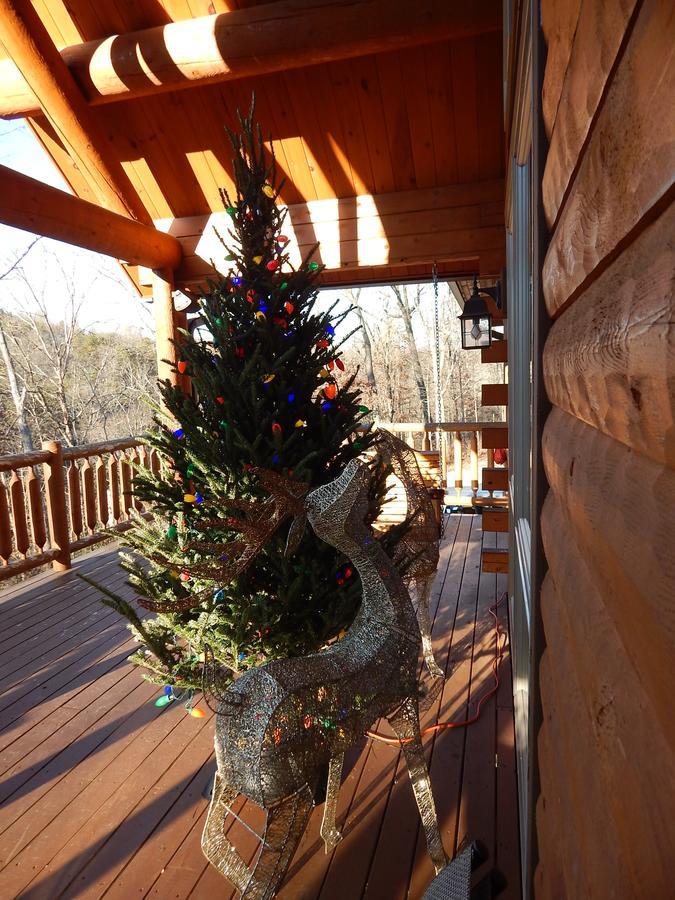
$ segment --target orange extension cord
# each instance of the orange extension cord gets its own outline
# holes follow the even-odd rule
[[[506,598],[508,593],[504,592],[496,604],[489,609],[489,614],[493,617],[495,624],[495,657],[492,663],[492,669],[494,680],[494,686],[480,698],[477,705],[475,715],[463,721],[439,723],[428,727],[420,731],[423,735],[447,729],[466,727],[478,721],[484,703],[497,692],[500,682],[498,670],[503,658],[506,641],[506,635],[502,631],[497,614],[497,609]],[[365,734],[372,739],[388,744],[398,745],[411,742],[412,738],[402,740],[385,736],[368,730]]]

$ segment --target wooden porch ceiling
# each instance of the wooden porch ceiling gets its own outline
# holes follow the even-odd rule
[[[501,101],[501,4],[496,0],[479,0],[472,4],[449,4],[444,0],[349,0],[279,0],[267,3],[243,0],[137,0],[133,3],[92,0],[32,0],[32,6],[66,65],[62,71],[76,89],[102,155],[128,185],[127,205],[137,219],[153,220],[184,243],[185,262],[178,271],[177,286],[191,287],[208,273],[213,252],[199,252],[201,229],[223,210],[219,187],[232,188],[231,153],[223,125],[235,127],[236,108],[246,110],[255,91],[258,118],[274,144],[279,171],[286,180],[281,196],[303,246],[309,226],[321,241],[325,283],[360,283],[427,276],[435,259],[442,273],[496,275],[504,261],[503,202],[504,149]],[[63,138],[48,98],[40,97],[44,112],[37,113],[31,73],[2,49],[0,56],[0,115],[24,115],[78,197],[101,204],[98,180]],[[1,0],[10,8],[30,7],[28,0]],[[192,41],[197,48],[193,65],[186,64]],[[450,202],[436,202],[456,185]]]

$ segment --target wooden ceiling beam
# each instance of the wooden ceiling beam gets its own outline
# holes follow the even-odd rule
[[[119,161],[93,119],[87,103],[67,66],[29,0],[0,0],[0,39],[17,70],[21,72],[33,97],[50,122],[69,154],[89,180],[101,204],[112,211],[150,224],[150,217]]]
[[[469,3],[455,3],[444,0],[283,0],[273,3],[169,24],[68,47],[61,52],[61,65],[68,68],[90,104],[101,104],[199,85],[255,76],[305,66],[495,31],[501,28],[501,3],[497,0],[473,0]],[[21,59],[0,62],[0,117],[33,115],[39,106],[31,72]],[[19,1],[2,0],[0,8],[17,6]]]
[[[108,255],[134,265],[140,265],[153,269],[165,267],[172,269],[178,266],[182,257],[182,247],[177,239],[154,228],[105,209],[0,165],[0,223]]]
[[[325,275],[337,274],[358,283],[358,271],[392,266],[448,263],[446,270],[458,274],[499,275],[505,262],[504,195],[503,178],[488,181],[341,199],[318,200],[289,206],[283,230],[290,239],[290,260],[296,266],[319,244],[314,258],[326,266]],[[223,271],[229,269],[219,234],[227,241],[232,221],[224,211],[208,215],[160,220],[155,225],[179,240],[183,249],[183,261],[176,273],[176,285],[192,289],[218,273],[212,262]]]

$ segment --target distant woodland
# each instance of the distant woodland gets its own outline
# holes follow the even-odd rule
[[[42,441],[56,439],[69,446],[143,433],[151,425],[152,405],[157,401],[155,349],[152,339],[132,330],[109,333],[82,328],[82,307],[96,287],[82,284],[77,271],[59,273],[59,316],[48,301],[53,286],[46,277],[41,285],[22,268],[24,255],[0,264],[0,281],[10,289],[3,294],[20,297],[8,311],[0,308],[0,454],[14,453],[40,447]],[[443,421],[488,421],[503,418],[504,409],[481,406],[481,383],[503,381],[503,365],[481,365],[479,352],[461,351],[457,306],[444,283],[439,292],[438,373],[431,287],[416,285],[383,287],[374,291],[346,290],[342,298],[354,308],[350,323],[358,329],[342,350],[348,373],[358,369],[357,382],[369,407],[380,421],[425,422],[437,420],[437,381],[440,385],[440,416]]]

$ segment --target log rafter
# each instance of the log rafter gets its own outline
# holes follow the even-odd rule
[[[0,222],[18,228],[108,255],[135,265],[142,265],[152,269],[163,267],[174,268],[179,264],[182,254],[180,243],[173,237],[150,226],[113,212],[38,181],[4,166],[0,166]]]
[[[456,39],[501,29],[501,5],[495,0],[478,0],[465,4],[453,4],[443,0],[376,0],[283,0],[245,9],[187,20],[75,45],[61,50],[60,64],[69,71],[89,104],[96,105],[217,82],[237,79],[449,39]],[[0,117],[33,116],[40,107],[33,84],[21,62],[0,61]],[[2,0],[2,6],[16,6],[21,0]]]
[[[88,177],[99,201],[110,210],[149,224],[151,220],[144,206],[115,154],[111,151],[71,73],[29,0],[0,0],[0,39],[17,69],[25,74],[26,83],[38,106],[44,112],[72,159]]]

